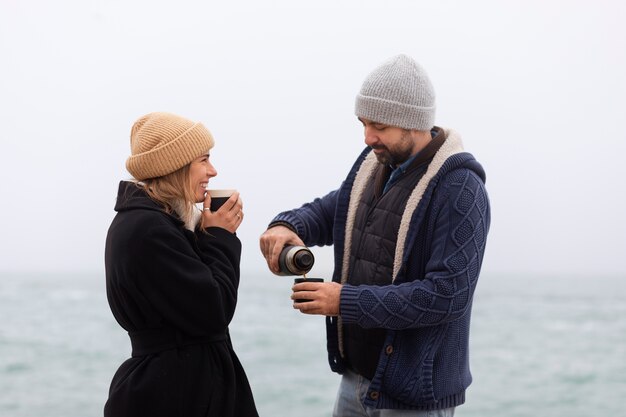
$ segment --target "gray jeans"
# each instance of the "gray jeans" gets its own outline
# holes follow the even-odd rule
[[[426,411],[410,410],[379,409],[365,408],[362,402],[370,383],[369,380],[351,371],[346,371],[341,380],[333,412],[333,417],[453,417],[455,408],[450,408],[439,410]]]

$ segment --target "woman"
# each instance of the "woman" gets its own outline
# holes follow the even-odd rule
[[[206,191],[210,179],[218,174],[209,159],[209,152],[214,143],[212,136],[203,125],[169,113],[151,113],[139,119],[131,129],[131,154],[125,165],[136,181],[121,181],[115,208],[117,213],[108,231],[105,256],[107,295],[112,312],[119,324],[130,334],[133,356],[124,362],[113,377],[104,414],[111,417],[138,416],[219,416],[258,416],[246,375],[233,350],[228,331],[236,306],[241,245],[235,234],[243,219],[242,203],[238,193],[233,194],[216,212],[210,212],[210,197]],[[202,212],[195,204],[204,203]]]

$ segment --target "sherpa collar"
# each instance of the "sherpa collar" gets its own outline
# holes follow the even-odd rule
[[[402,264],[406,240],[410,226],[410,221],[430,182],[450,156],[463,152],[463,147],[460,135],[452,129],[444,129],[446,139],[434,156],[426,171],[407,200],[400,224],[394,259],[392,282],[395,281]],[[352,187],[346,222],[344,250],[341,277],[341,283],[345,284],[347,280],[353,231],[356,213],[360,199],[376,170],[378,162],[373,152],[370,152],[359,168]]]

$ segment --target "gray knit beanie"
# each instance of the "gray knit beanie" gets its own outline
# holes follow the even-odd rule
[[[359,117],[379,123],[402,128],[429,131],[434,126],[435,110],[435,94],[434,89],[424,69],[410,57],[402,54],[390,59],[372,71],[363,83],[360,92],[356,97],[355,114]]]

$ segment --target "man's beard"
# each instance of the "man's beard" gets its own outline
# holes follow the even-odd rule
[[[379,163],[397,167],[406,161],[411,157],[413,149],[413,144],[410,138],[410,134],[407,132],[400,138],[402,139],[395,149],[390,149],[383,145],[371,147],[372,149],[383,150],[381,153],[374,153]]]

